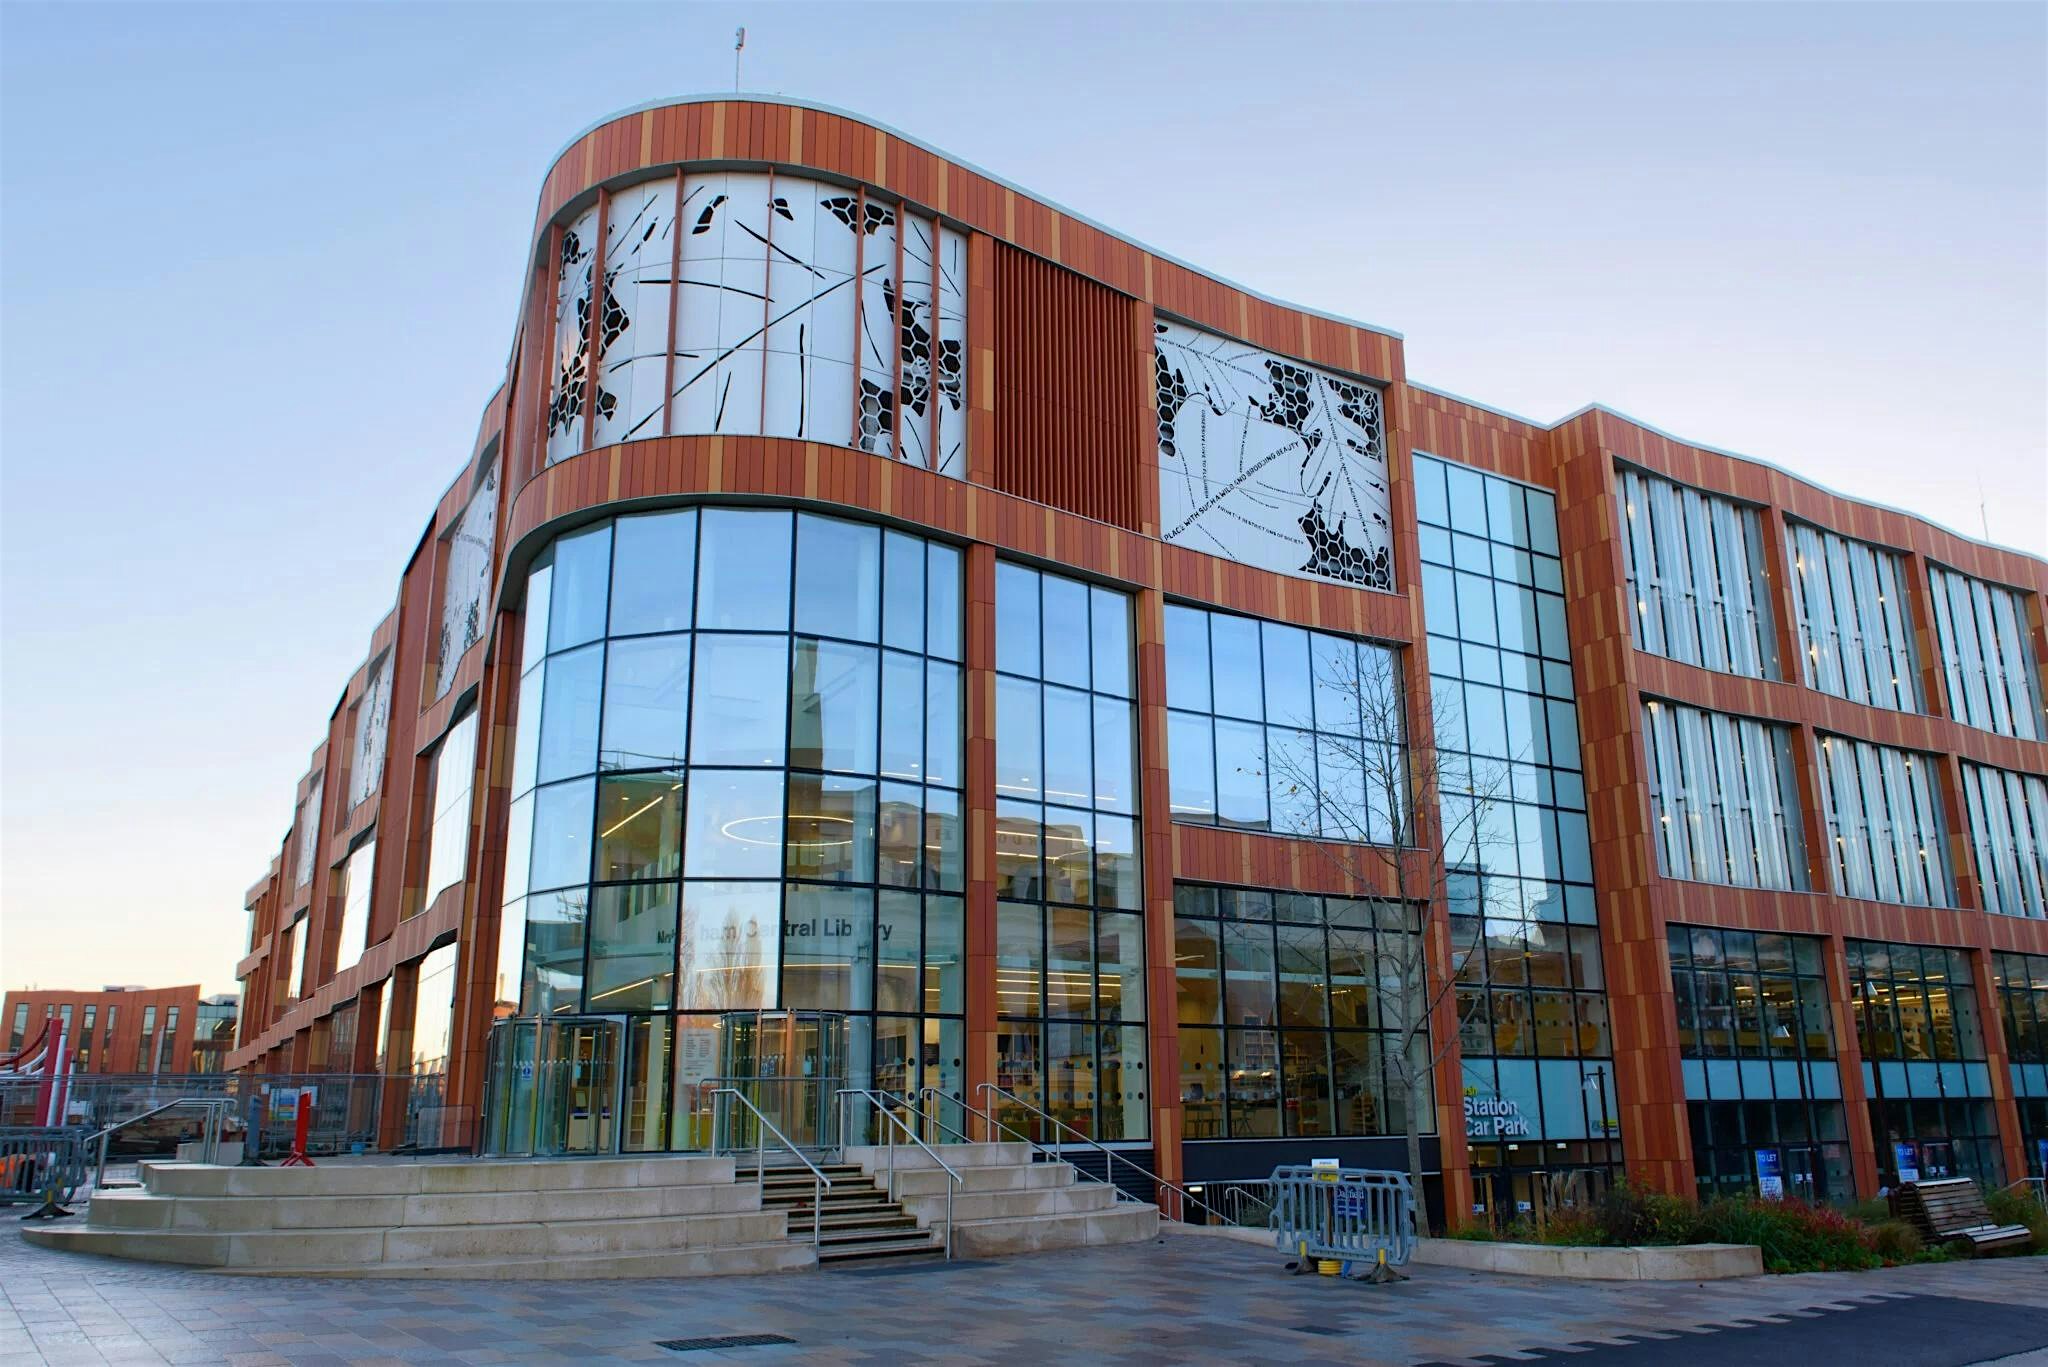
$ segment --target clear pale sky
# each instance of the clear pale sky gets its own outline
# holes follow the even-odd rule
[[[601,115],[656,97],[732,88],[732,28],[748,26],[743,87],[827,102],[889,124],[1168,252],[1258,290],[1404,332],[1411,378],[1547,422],[1597,400],[1685,438],[1771,460],[1845,493],[1915,510],[1969,534],[2006,544],[2048,551],[2048,12],[2038,5],[1168,7],[656,5],[139,7],[8,3],[0,11],[0,987],[199,982],[225,990],[243,946],[242,896],[280,844],[299,775],[501,373],[538,183],[557,148]]]

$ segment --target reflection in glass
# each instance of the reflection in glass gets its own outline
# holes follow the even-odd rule
[[[789,816],[786,830],[787,872],[789,877],[831,881],[868,883],[876,881],[876,786],[872,780],[791,773],[789,780]]]
[[[877,527],[802,513],[797,518],[795,629],[802,633],[870,641],[877,640],[881,585],[881,534]],[[747,626],[757,627],[763,624],[748,621]]]
[[[705,635],[698,638],[691,726],[691,764],[781,765],[784,761],[785,712],[772,701],[786,696],[790,677],[788,637],[782,636],[743,636]]]
[[[780,877],[783,864],[783,775],[778,771],[692,770],[689,776],[684,868],[685,877]]]
[[[789,624],[791,515],[787,512],[708,508],[701,513],[697,621],[699,629],[784,630]]]
[[[606,770],[680,766],[684,757],[690,670],[690,638],[686,635],[646,637],[610,643],[605,673],[601,765]]]
[[[683,883],[682,914],[678,934],[678,1008],[687,1011],[721,1011],[774,1006],[780,951],[780,884],[771,883]]]
[[[832,889],[790,884],[784,913],[782,1003],[787,1008],[838,1011],[865,1011],[873,1009],[875,893],[865,889]]]
[[[609,634],[615,637],[647,633],[680,631],[689,628],[694,576],[696,511],[686,509],[621,517],[614,524],[614,544],[611,583]]]
[[[672,998],[677,917],[676,885],[669,883],[603,887],[596,890],[590,925],[590,953],[585,1009],[596,1012],[667,1010]]]
[[[598,788],[598,857],[596,875],[600,880],[611,881],[672,877],[679,868],[683,777],[679,770],[604,778]]]
[[[878,712],[878,654],[874,648],[800,638],[796,642],[790,683],[792,703],[789,761],[794,766],[858,773],[876,772]]]

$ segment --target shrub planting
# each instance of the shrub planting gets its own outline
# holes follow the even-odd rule
[[[1712,1199],[1702,1204],[1618,1183],[1597,1204],[1555,1212],[1541,1228],[1522,1216],[1498,1233],[1483,1226],[1461,1228],[1456,1238],[1582,1247],[1665,1246],[1690,1243],[1733,1243],[1758,1245],[1767,1271],[1777,1273],[1864,1269],[1909,1263],[1946,1261],[1955,1255],[1944,1247],[1928,1247],[1912,1226],[1891,1218],[1883,1202],[1862,1202],[1842,1209],[1793,1199],[1767,1200],[1749,1196]],[[2048,1250],[2048,1210],[2010,1192],[1992,1194],[1986,1201],[2000,1223],[2025,1223],[2034,1231],[2035,1250]]]

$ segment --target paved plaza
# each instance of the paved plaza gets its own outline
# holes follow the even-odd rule
[[[458,1282],[247,1278],[38,1250],[19,1240],[10,1217],[0,1224],[0,1365],[145,1362],[266,1364],[633,1362],[792,1364],[1251,1363],[1460,1363],[1568,1359],[1585,1367],[1822,1367],[1830,1363],[1932,1367],[2001,1360],[2048,1363],[2048,1257],[1698,1284],[1567,1282],[1415,1267],[1413,1280],[1390,1288],[1287,1275],[1279,1258],[1257,1245],[1179,1234],[1142,1244],[949,1265],[937,1262],[756,1277],[680,1281]],[[664,1341],[774,1334],[792,1343],[671,1350]]]

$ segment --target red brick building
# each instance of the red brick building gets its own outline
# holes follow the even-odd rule
[[[0,1023],[5,1023],[7,1052],[14,1053],[35,1042],[47,1026],[69,1029],[74,1073],[145,1075],[219,1071],[233,1041],[236,1012],[232,995],[202,999],[198,984],[158,989],[112,986],[95,991],[52,989],[9,991],[0,1005]]]
[[[416,1073],[417,1087],[385,1089],[383,1132],[505,1151],[692,1148],[699,1089],[737,1056],[733,1020],[767,1010],[829,1018],[832,1044],[804,1044],[818,1074],[1074,1126],[1185,1182],[1250,1178],[1315,1153],[1398,1167],[1403,1116],[1418,1109],[1448,1209],[1502,1214],[1620,1171],[1673,1191],[1777,1189],[1842,1200],[1911,1171],[2011,1180],[2048,1156],[2048,743],[2039,687],[2048,565],[1594,407],[1544,426],[1411,381],[1398,334],[1270,300],[1171,259],[901,134],[802,103],[704,97],[621,114],[575,139],[545,176],[506,377],[310,753],[281,850],[253,889],[238,1068]],[[1290,769],[1331,777],[1364,741],[1502,774],[1498,855],[1463,855],[1453,894],[1418,909],[1439,982],[1433,1087],[1400,1085],[1384,980],[1387,881],[1317,854],[1454,825],[1426,785],[1381,811],[1305,813]],[[1332,658],[1398,679],[1403,713],[1377,731],[1315,685]],[[1285,234],[1278,205],[1244,229]]]

